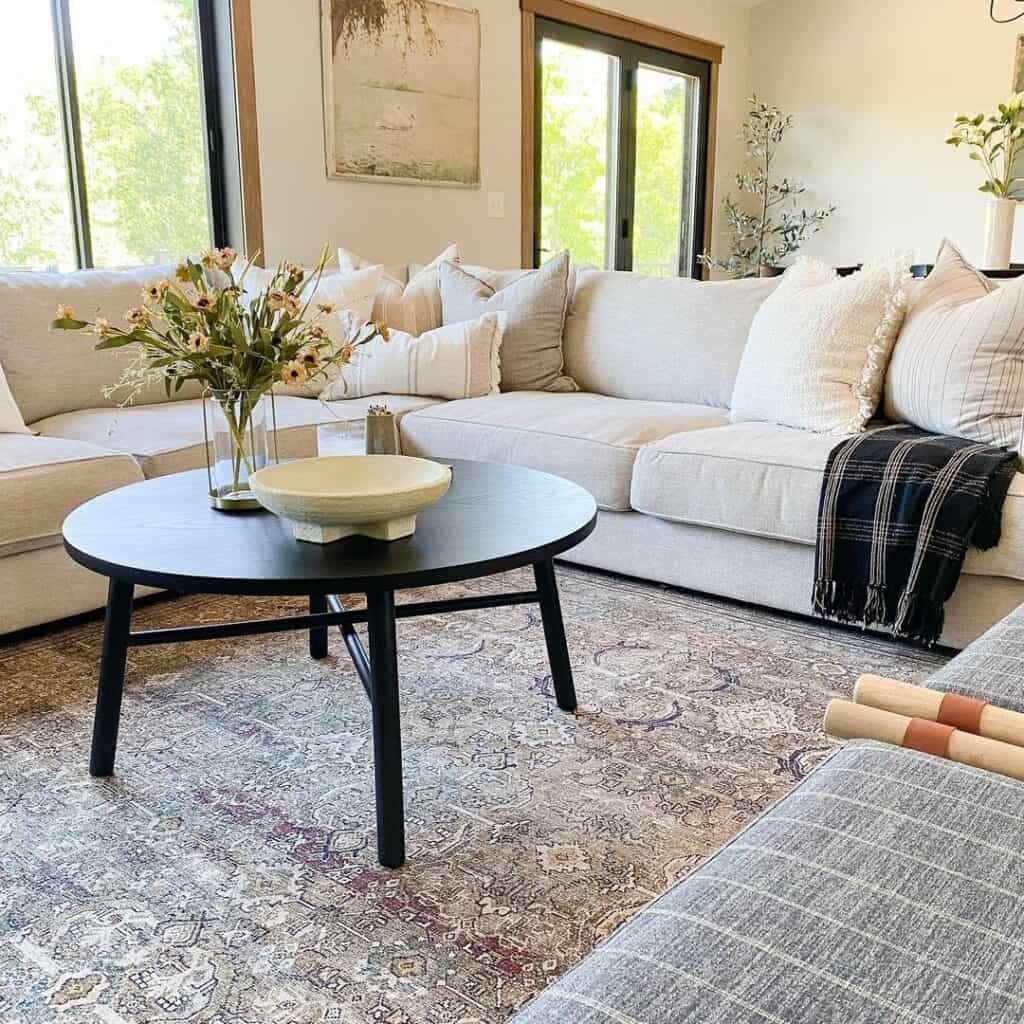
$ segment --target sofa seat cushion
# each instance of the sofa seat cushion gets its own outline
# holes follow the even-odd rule
[[[513,1018],[514,1024],[695,1024],[932,1022],[936,1024],[1010,1024],[1021,1020],[1024,1007],[1019,978],[1024,959],[1020,937],[1024,922],[1024,873],[1019,868],[1024,839],[1024,784],[918,752],[858,741],[847,745],[686,879],[633,918],[607,942]]]
[[[131,456],[81,441],[21,434],[1,434],[0,444],[0,557],[60,543],[60,532],[65,516],[85,501],[121,486],[139,481],[143,478],[139,465]]]
[[[646,446],[637,456],[630,501],[636,511],[666,519],[809,545],[815,545],[819,497],[828,455],[842,438],[768,423],[746,422],[715,429],[681,432]],[[969,549],[965,572],[1024,580],[1024,475],[1018,473],[1012,481],[1004,508],[1002,541],[987,552]]]
[[[726,411],[703,406],[661,402],[633,401],[586,393],[511,392],[497,396],[457,401],[411,414],[402,421],[402,441],[404,454],[446,458],[460,458],[518,464],[562,476],[588,489],[603,510],[628,510],[630,485],[636,454],[644,445],[674,433],[727,423]]]
[[[76,439],[134,455],[148,478],[205,466],[203,415],[199,399],[154,405],[131,406],[115,409],[89,409],[48,418],[31,425],[43,435]],[[278,450],[281,458],[313,457],[317,454],[317,427],[355,416],[362,417],[370,403],[381,402],[393,409],[400,408],[400,399],[392,395],[324,404],[315,399],[276,395],[275,402],[278,431]]]

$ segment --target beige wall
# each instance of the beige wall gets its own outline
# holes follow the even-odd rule
[[[780,159],[779,170],[803,178],[809,186],[808,203],[834,202],[840,210],[805,251],[841,265],[870,259],[894,248],[911,248],[920,262],[931,262],[943,234],[957,240],[970,258],[981,259],[985,197],[976,190],[982,179],[966,152],[943,144],[956,113],[990,111],[1011,91],[1015,39],[1024,22],[1000,26],[989,21],[987,0],[771,0],[751,12],[750,86],[763,98],[796,115],[796,125]],[[1024,218],[1019,217],[1014,258],[1024,258]]]
[[[496,266],[519,266],[520,122],[520,17],[517,0],[474,0],[481,13],[481,190],[465,190],[328,180],[325,171],[318,0],[252,0],[266,257],[273,262],[285,257],[312,261],[324,242],[347,247],[381,262],[420,262],[431,258],[452,241],[459,241],[468,260]],[[597,0],[596,5],[725,44],[725,55],[720,77],[719,136],[716,189],[726,188],[741,153],[733,131],[742,114],[747,87],[749,10],[722,0]],[[505,192],[506,218],[490,219],[487,215],[487,192]]]

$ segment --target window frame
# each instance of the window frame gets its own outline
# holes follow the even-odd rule
[[[69,0],[50,0],[59,105],[67,169],[68,193],[71,210],[73,238],[77,269],[93,269],[95,265],[93,256],[86,175]],[[207,183],[206,196],[212,246],[228,245],[226,171],[224,155],[220,94],[218,87],[218,50],[215,32],[215,0],[193,0],[198,57],[201,107],[203,122],[203,148]]]
[[[540,47],[544,34],[566,33],[565,38],[580,31],[589,34],[588,48],[596,48],[593,39],[605,39],[622,48],[612,55],[637,58],[637,63],[691,74],[698,67],[703,91],[698,139],[695,214],[692,227],[693,265],[684,266],[682,238],[680,249],[680,272],[686,276],[707,277],[707,269],[696,263],[699,252],[710,248],[713,228],[715,160],[719,71],[725,49],[721,44],[569,0],[520,0],[521,18],[522,74],[521,261],[523,268],[537,267],[539,257],[540,203],[541,120],[539,115],[541,75]],[[635,187],[635,152],[624,167],[620,158],[619,208],[619,236],[624,215],[629,217],[629,258],[619,255],[623,239],[616,239],[616,265],[627,269],[632,266],[633,194]],[[635,67],[629,83],[628,104],[620,103],[620,146],[635,147],[635,131],[621,132],[624,107],[630,107],[631,127],[636,123]],[[678,65],[673,62],[680,59],[697,64]]]

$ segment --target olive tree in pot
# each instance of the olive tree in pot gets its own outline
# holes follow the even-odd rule
[[[822,224],[836,209],[834,205],[815,210],[793,209],[794,201],[806,191],[801,182],[785,177],[775,181],[772,177],[772,164],[779,146],[793,122],[792,116],[783,114],[779,108],[760,101],[756,96],[751,96],[747,120],[741,126],[739,135],[746,144],[748,164],[735,178],[737,189],[753,197],[748,209],[728,195],[723,203],[729,228],[731,253],[726,257],[718,259],[705,251],[698,260],[709,268],[726,272],[737,278],[774,275],[781,272],[779,265],[784,258],[799,250],[804,241],[819,230]]]

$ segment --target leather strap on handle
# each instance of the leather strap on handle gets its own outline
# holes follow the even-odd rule
[[[980,720],[984,709],[988,706],[986,702],[956,694],[948,693],[943,696],[936,719],[940,723],[950,726],[956,729],[978,735],[980,731]]]
[[[911,749],[941,757],[946,757],[950,739],[955,730],[953,726],[918,718],[912,718],[906,728],[902,743],[903,748]]]

